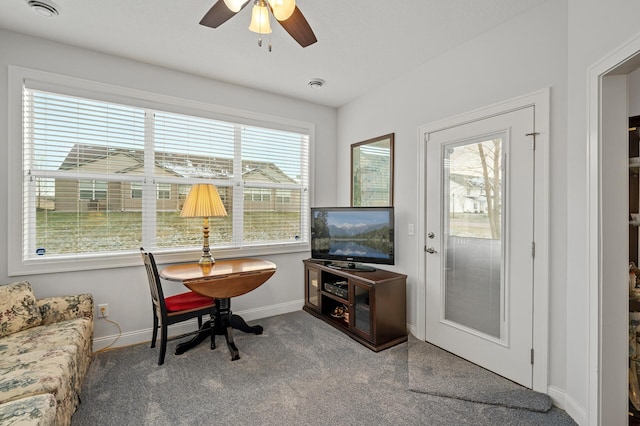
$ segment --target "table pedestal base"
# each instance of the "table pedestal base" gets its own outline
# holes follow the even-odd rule
[[[234,342],[233,337],[232,330],[237,329],[246,333],[252,333],[258,335],[263,333],[263,327],[259,325],[253,326],[249,326],[242,317],[232,314],[230,308],[230,299],[216,299],[216,305],[214,318],[204,323],[200,329],[199,333],[190,340],[177,345],[175,354],[179,355],[196,346],[211,336],[211,349],[215,349],[215,335],[224,335],[228,347],[230,352],[232,361],[240,358],[238,350]]]

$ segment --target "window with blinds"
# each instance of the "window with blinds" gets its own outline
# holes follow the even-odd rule
[[[209,218],[211,249],[238,249],[308,243],[309,133],[282,130],[282,125],[256,127],[247,120],[229,121],[175,113],[150,108],[85,98],[33,88],[25,84],[23,95],[23,261],[101,256],[120,253],[136,253],[141,245],[150,250],[170,250],[202,249],[202,219],[180,218],[180,212],[190,188],[195,183],[213,183],[217,188],[229,216]]]

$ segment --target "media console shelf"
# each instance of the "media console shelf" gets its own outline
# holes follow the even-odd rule
[[[305,278],[305,301],[304,310],[340,330],[368,348],[376,352],[406,341],[407,337],[406,320],[406,275],[396,273],[380,269],[373,271],[348,270],[331,268],[328,262],[304,260]]]

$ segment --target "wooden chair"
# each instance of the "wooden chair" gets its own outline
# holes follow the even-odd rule
[[[168,326],[194,318],[198,318],[198,327],[202,327],[202,315],[209,315],[213,321],[215,313],[215,303],[214,299],[199,295],[191,291],[168,297],[164,297],[161,283],[156,264],[152,253],[146,253],[142,247],[140,249],[146,270],[151,294],[153,311],[153,333],[151,343],[151,348],[155,348],[158,328],[162,329],[158,365],[163,365],[166,350]],[[211,326],[211,332],[212,348],[215,343],[215,333]],[[198,331],[181,335],[180,337],[198,333]]]

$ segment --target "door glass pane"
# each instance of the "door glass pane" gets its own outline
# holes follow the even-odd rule
[[[502,171],[503,135],[449,145],[444,148],[443,200],[444,214],[444,253],[445,319],[497,338],[501,338],[502,286],[502,211],[503,201],[502,196],[503,180]]]
[[[354,327],[367,334],[371,335],[371,323],[370,300],[370,294],[369,290],[358,285],[354,285],[354,313],[353,311],[354,319]]]
[[[307,291],[308,297],[307,302],[312,305],[317,307],[319,304],[318,292],[319,288],[319,271],[312,269],[307,269],[308,276],[307,279],[307,287],[308,285]]]

